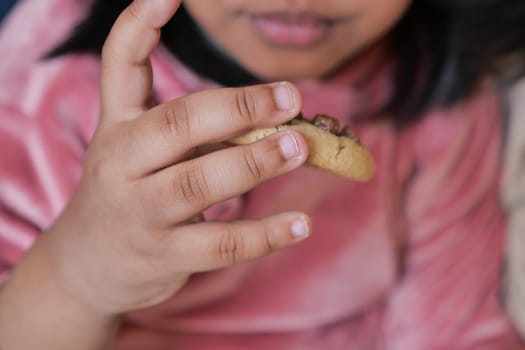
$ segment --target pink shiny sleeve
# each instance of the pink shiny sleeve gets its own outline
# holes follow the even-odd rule
[[[500,112],[496,98],[486,97],[458,107],[450,111],[433,112],[413,133],[412,152],[416,160],[412,179],[407,186],[404,207],[407,219],[407,235],[401,280],[388,299],[384,332],[386,350],[439,349],[521,349],[517,336],[500,302],[502,259],[506,229],[505,218],[499,199],[499,191],[501,172],[501,129]]]
[[[68,130],[56,115],[42,113],[37,116],[28,117],[14,108],[0,106],[0,283],[9,276],[10,271],[39,235],[47,229],[57,217],[73,191],[79,176],[83,157],[79,141],[75,139],[75,133]]]

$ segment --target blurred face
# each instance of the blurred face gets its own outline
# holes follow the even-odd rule
[[[185,6],[196,21],[216,45],[249,71],[264,80],[298,80],[322,76],[376,41],[393,27],[413,0],[216,0],[185,0]]]

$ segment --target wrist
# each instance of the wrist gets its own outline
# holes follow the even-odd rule
[[[64,288],[53,269],[53,261],[50,257],[44,242],[39,241],[24,257],[0,291],[0,330],[1,348],[32,348],[33,344],[49,344],[47,348],[62,349],[74,347],[78,349],[79,341],[86,345],[80,349],[104,349],[114,336],[118,329],[120,318],[116,315],[105,314],[97,311],[82,302]],[[19,334],[30,334],[33,336],[22,339]]]

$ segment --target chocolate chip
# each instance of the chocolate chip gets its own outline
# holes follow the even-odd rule
[[[339,121],[336,119],[332,117],[322,114],[317,114],[314,118],[312,122],[314,125],[322,129],[330,132],[333,134],[338,134],[339,130]]]
[[[340,135],[351,139],[355,141],[360,144],[360,141],[353,129],[349,126],[347,125],[341,130]]]

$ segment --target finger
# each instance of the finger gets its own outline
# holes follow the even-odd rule
[[[159,41],[160,35],[160,28],[173,16],[181,1],[177,0],[134,0],[121,14],[116,21],[104,45],[102,55],[102,76],[101,80],[103,121],[119,121],[134,118],[144,110],[151,99],[152,75],[149,56]]]
[[[306,239],[311,234],[312,226],[310,218],[303,213],[284,213],[260,220],[243,221],[228,223],[206,222],[181,228],[172,236],[167,248],[171,256],[176,262],[173,267],[179,270],[184,270],[190,272],[203,272],[225,267],[265,256]]]
[[[302,103],[302,98],[296,87],[289,83],[275,83],[241,88],[230,88],[209,90],[198,92],[157,107],[147,112],[144,117],[131,121],[126,132],[127,145],[124,149],[134,157],[121,157],[128,160],[125,166],[129,173],[138,176],[149,174],[181,160],[194,147],[223,141],[256,127],[271,126],[285,122],[299,113]]]
[[[262,182],[296,168],[303,164],[308,155],[308,148],[306,140],[298,133],[290,131],[285,131],[270,136],[253,144],[228,148],[196,159],[178,164],[154,175],[143,181],[145,187],[143,192],[155,196],[152,200],[154,212],[148,214],[163,226],[169,226],[188,219],[215,203],[243,194]]]

